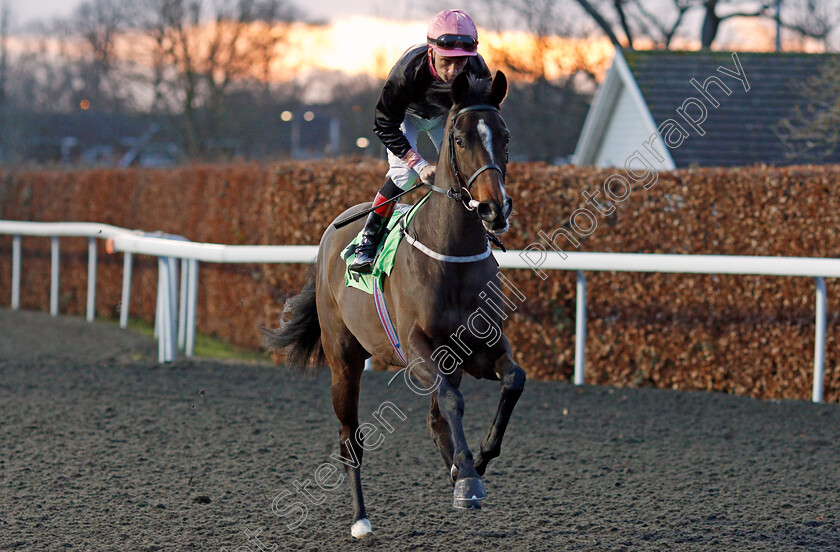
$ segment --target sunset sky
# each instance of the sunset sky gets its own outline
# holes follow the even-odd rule
[[[406,7],[410,4],[404,0],[319,0],[315,2],[292,2],[298,5],[305,5],[306,15],[313,19],[332,20],[344,18],[351,15],[384,16],[388,14],[403,18],[412,18],[411,8]],[[10,6],[14,19],[17,23],[24,24],[36,19],[68,16],[83,0],[10,0]]]
[[[323,27],[299,26],[291,37],[292,46],[287,63],[291,66],[343,71],[352,74],[365,73],[384,78],[396,59],[410,46],[424,41],[426,26],[424,21],[392,21],[374,17],[352,16]],[[573,72],[573,63],[583,64],[599,73],[605,70],[614,50],[606,38],[585,40],[557,39],[552,41],[552,52],[545,72],[550,79]],[[534,57],[529,50],[533,44],[528,34],[521,32],[506,32],[501,34],[481,29],[479,49],[491,67],[496,65],[492,47],[520,53],[519,58],[525,61]]]
[[[273,80],[307,79],[313,71],[338,71],[351,75],[365,74],[377,78],[385,78],[393,64],[407,48],[425,41],[427,17],[397,19],[358,14],[349,14],[341,17],[334,17],[326,24],[293,23],[287,35],[287,44],[272,71]],[[555,38],[549,38],[549,51],[544,60],[544,72],[551,79],[572,73],[582,67],[599,76],[606,72],[614,50],[606,38],[582,39]],[[499,33],[480,28],[480,51],[492,69],[501,68],[497,53],[503,51],[518,57],[520,65],[526,66],[538,57],[533,54],[534,41],[532,36],[522,31],[509,31]],[[117,54],[137,59],[136,48],[140,42],[130,34],[118,41]],[[40,48],[41,44],[24,38],[10,42],[10,49],[13,53]],[[369,11],[376,12],[382,0],[369,0]],[[357,11],[362,12],[361,4],[354,4]],[[61,11],[53,11],[51,15],[58,17]]]
[[[411,35],[399,35],[389,31],[383,41],[385,49],[390,49],[392,40],[401,45],[409,44],[415,35],[422,39],[424,26],[431,14],[430,3],[419,3],[408,0],[319,0],[315,2],[305,2],[301,0],[287,0],[292,4],[300,7],[307,20],[329,22],[344,32],[354,17],[387,19],[393,21],[414,21],[419,32],[412,27]],[[775,32],[769,21],[758,22],[754,19],[736,19],[725,22],[715,44],[716,48],[763,49],[772,47],[772,38],[767,37]],[[11,12],[12,28],[20,28],[36,20],[45,20],[69,16],[84,0],[0,0],[8,4]],[[700,11],[691,11],[684,24],[684,30],[696,29],[699,37]],[[374,37],[357,32],[353,37],[367,39]],[[591,22],[581,12],[581,16],[594,28]],[[394,26],[405,31],[405,25]],[[361,40],[364,44],[370,40]]]
[[[309,71],[340,71],[353,75],[364,73],[379,78],[384,78],[394,62],[407,48],[424,40],[429,9],[408,0],[320,0],[306,4],[306,19],[328,21],[327,25],[294,24],[290,44],[281,63],[273,72],[273,79],[306,78]],[[583,66],[600,78],[608,67],[614,50],[604,37],[585,39],[552,38],[550,51],[545,60],[545,74],[550,79],[574,72]],[[734,19],[723,27],[715,45],[717,49],[768,50],[773,48],[775,32],[770,20]],[[492,68],[499,67],[493,54],[502,48],[526,64],[537,57],[532,52],[533,42],[527,33],[510,31],[502,34],[480,29],[480,51]],[[68,16],[83,0],[8,0],[10,4],[13,23],[23,25],[34,20]],[[700,47],[696,40],[683,41],[674,44],[677,48],[695,49]],[[691,21],[688,28],[697,27]],[[808,49],[801,44],[796,49]],[[644,48],[643,40],[637,46]]]

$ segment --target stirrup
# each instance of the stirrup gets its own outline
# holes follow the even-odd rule
[[[358,258],[355,260],[348,266],[348,270],[361,274],[370,274],[372,271],[373,265],[375,261],[375,257],[370,260],[360,261]]]
[[[372,272],[372,268],[376,258],[376,251],[378,248],[378,243],[373,243],[372,240],[369,244],[365,244],[365,249],[373,249],[373,255],[365,254],[365,258],[361,259],[359,256],[359,249],[363,244],[357,245],[356,253],[356,257],[353,262],[349,265],[348,270],[363,274],[368,274]],[[363,240],[367,240],[366,236]]]
[[[349,265],[348,270],[362,274],[367,274],[372,272],[372,268],[375,261],[379,246],[387,230],[387,218],[373,211],[369,215],[365,225],[360,243],[356,247],[356,259]],[[359,259],[359,249],[365,252],[364,259]]]

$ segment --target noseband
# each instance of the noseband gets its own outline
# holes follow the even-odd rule
[[[457,112],[452,116],[448,138],[449,148],[449,156],[450,166],[458,184],[458,189],[452,188],[445,192],[440,187],[434,190],[446,193],[448,197],[462,202],[467,210],[471,211],[475,209],[476,205],[471,195],[471,187],[479,175],[489,170],[496,170],[501,174],[503,179],[506,177],[505,171],[496,164],[487,164],[479,168],[465,182],[459,171],[456,156],[454,134],[456,120],[463,114],[476,111],[491,111],[499,113],[498,108],[494,106],[485,104],[478,104],[463,108]]]

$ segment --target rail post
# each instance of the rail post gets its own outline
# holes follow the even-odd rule
[[[178,332],[177,345],[179,350],[184,351],[186,339],[187,313],[188,309],[187,305],[188,299],[187,295],[189,282],[188,280],[189,274],[189,260],[185,259],[180,259],[180,287],[179,298],[178,321]]]
[[[51,277],[50,300],[50,312],[51,316],[58,316],[59,296],[59,259],[60,255],[59,248],[59,242],[58,237],[54,236],[51,239]]]
[[[177,272],[175,260],[170,257],[158,257],[159,276],[158,281],[157,321],[158,341],[159,363],[174,361],[176,354],[176,320],[177,306],[174,301],[177,296]]]
[[[817,403],[822,402],[823,394],[825,362],[826,308],[826,287],[823,277],[816,277],[816,291],[815,340],[814,378],[813,383],[812,402]]]
[[[95,238],[90,237],[88,240],[88,266],[87,305],[86,318],[88,322],[93,322],[95,318],[96,286],[97,274],[97,246]]]
[[[126,329],[128,324],[130,301],[130,293],[132,276],[133,258],[133,254],[130,252],[124,252],[123,275],[122,292],[120,306],[120,326],[122,329]]]
[[[15,235],[13,238],[13,250],[12,273],[12,287],[11,308],[14,310],[19,310],[20,306],[20,290],[21,268],[21,236]]]
[[[577,284],[576,285],[577,294],[576,303],[576,327],[575,350],[575,358],[574,385],[584,385],[585,356],[586,328],[586,281],[584,271],[577,270],[576,273]]]
[[[194,355],[196,315],[198,288],[198,281],[199,261],[193,259],[188,261],[188,267],[187,306],[186,343],[185,354],[189,359]]]

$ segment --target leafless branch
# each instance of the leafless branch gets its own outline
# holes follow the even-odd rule
[[[607,36],[611,42],[615,47],[620,49],[624,48],[613,30],[611,25],[591,3],[587,0],[575,0],[596,23]],[[628,41],[627,48],[629,49],[633,49],[632,38],[633,37],[627,36]]]

